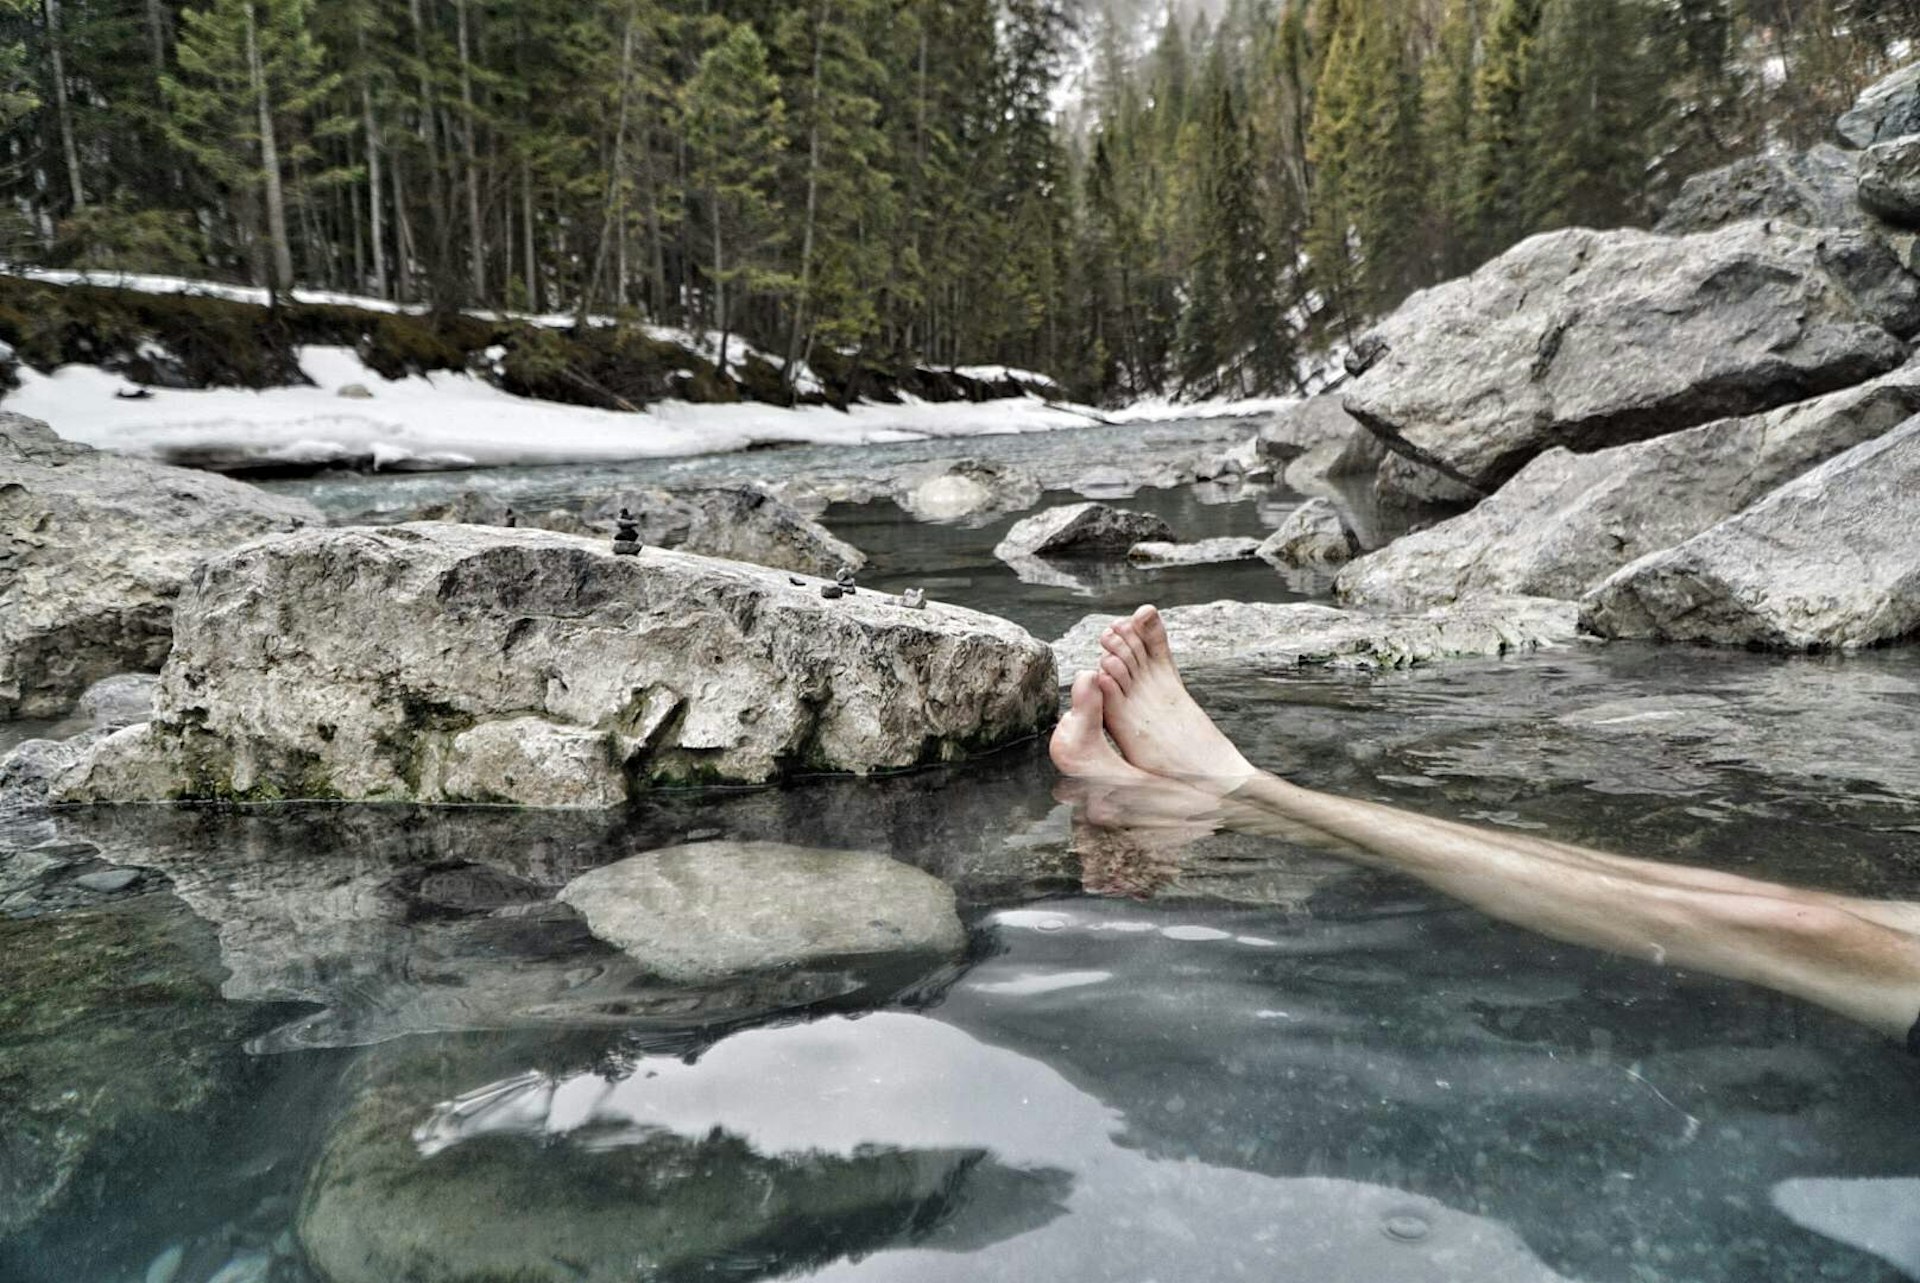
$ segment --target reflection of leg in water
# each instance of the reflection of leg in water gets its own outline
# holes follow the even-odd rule
[[[1097,703],[1082,697],[1090,674],[1076,680],[1074,705],[1056,733],[1055,762],[1065,774],[1111,780],[1102,801],[1109,815],[1127,815],[1126,794],[1139,789],[1144,814],[1164,805],[1170,783],[1216,798],[1214,819],[1224,827],[1334,846],[1364,863],[1408,873],[1495,916],[1564,940],[1749,981],[1810,1000],[1893,1035],[1920,1034],[1920,904],[1857,899],[1695,868],[1618,856],[1578,846],[1434,819],[1387,806],[1313,792],[1252,768],[1193,700],[1180,680],[1158,612],[1147,606],[1103,634]],[[1119,748],[1117,766],[1098,760],[1085,729],[1097,711]]]

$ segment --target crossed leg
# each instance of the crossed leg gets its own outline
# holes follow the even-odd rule
[[[1073,705],[1055,735],[1055,763],[1069,776],[1105,776],[1109,813],[1127,814],[1124,798],[1136,790],[1151,800],[1138,809],[1146,815],[1180,795],[1187,810],[1212,799],[1209,819],[1221,826],[1300,841],[1305,836],[1371,865],[1403,871],[1497,917],[1566,941],[1714,972],[1806,998],[1894,1036],[1907,1034],[1920,1010],[1920,904],[1848,897],[1439,820],[1396,808],[1305,790],[1252,767],[1191,697],[1177,671],[1162,619],[1150,606],[1105,631],[1099,672],[1076,679]],[[1118,750],[1088,728],[1103,724]]]

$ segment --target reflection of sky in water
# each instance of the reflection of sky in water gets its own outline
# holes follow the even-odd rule
[[[670,1057],[647,1057],[617,1078],[527,1075],[489,1085],[440,1107],[414,1134],[426,1158],[482,1135],[512,1133],[549,1142],[579,1136],[596,1148],[664,1130],[695,1141],[717,1130],[739,1137],[765,1156],[819,1153],[851,1157],[867,1149],[984,1150],[1000,1163],[1015,1168],[1064,1170],[1072,1178],[1063,1216],[963,1255],[909,1246],[827,1266],[817,1277],[840,1279],[1165,1279],[1238,1276],[1328,1283],[1399,1280],[1557,1280],[1507,1227],[1385,1186],[1321,1177],[1274,1177],[1187,1160],[1156,1159],[1117,1143],[1124,1117],[1039,1061],[982,1043],[957,1028],[923,1016],[886,1012],[734,1034],[690,1064]]]

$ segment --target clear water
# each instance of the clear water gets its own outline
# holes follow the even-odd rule
[[[0,1217],[59,1187],[30,1223],[0,1228],[0,1280],[52,1280],[651,1279],[1888,1280],[1920,1276],[1920,1063],[1874,1033],[1766,990],[1563,945],[1484,917],[1414,883],[1278,843],[1220,835],[1183,848],[1074,828],[1039,744],[956,767],[873,780],[817,779],[775,789],[665,793],[619,816],[367,807],[113,811],[20,819],[0,829],[0,980]],[[1305,783],[1461,819],[1859,894],[1920,897],[1920,649],[1816,660],[1616,644],[1376,676],[1322,671],[1213,678],[1196,692],[1251,756]],[[706,990],[663,985],[593,938],[552,895],[581,871],[667,844],[724,836],[885,851],[950,881],[973,933],[966,964],[926,976],[825,968]],[[832,509],[828,522],[874,555],[873,576],[1014,616],[1048,637],[1084,613],[1206,597],[1296,594],[1261,566],[1141,573],[1070,588],[1021,584],[989,557],[998,528],[919,527],[882,503]],[[1259,531],[1262,496],[1143,493],[1186,537]],[[114,865],[144,871],[130,892],[87,898],[72,879]],[[19,849],[52,840],[68,863],[39,873]]]

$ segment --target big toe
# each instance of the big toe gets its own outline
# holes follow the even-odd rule
[[[1103,725],[1104,703],[1094,672],[1084,671],[1076,675],[1072,686],[1070,707],[1058,724],[1050,742],[1050,755],[1056,767],[1064,773],[1072,774],[1089,766],[1105,747]]]

